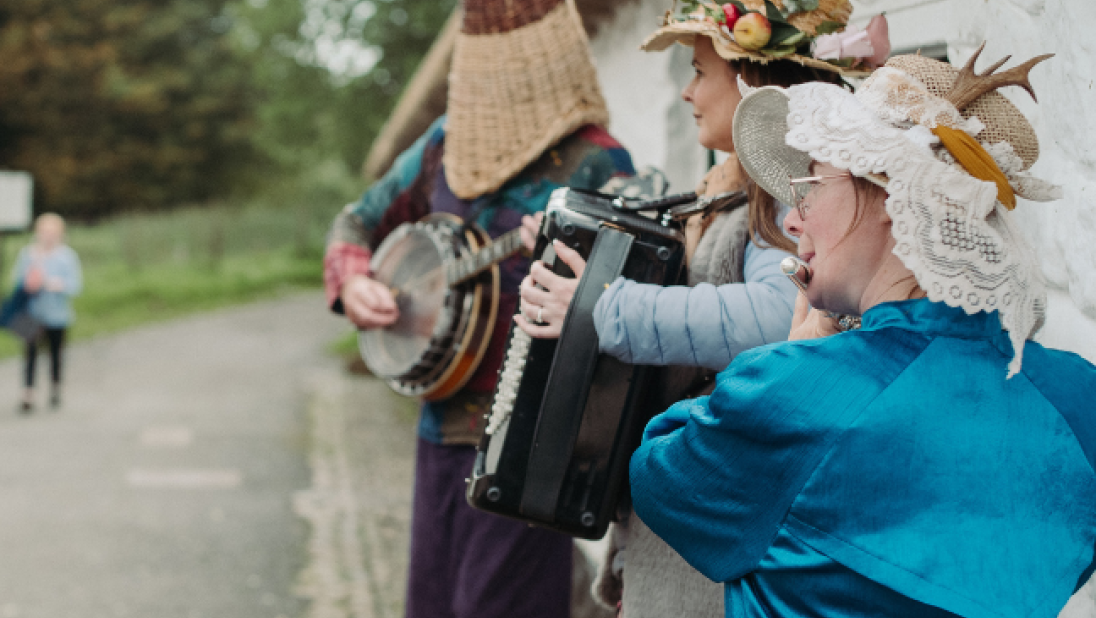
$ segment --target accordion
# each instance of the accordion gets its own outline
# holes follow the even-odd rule
[[[588,261],[557,340],[533,339],[517,327],[512,327],[491,410],[467,489],[467,501],[476,508],[592,540],[604,535],[626,481],[630,457],[639,444],[644,422],[653,414],[649,392],[657,368],[627,364],[600,352],[592,309],[609,284],[621,275],[636,281],[666,285],[681,282],[685,240],[679,228],[665,216],[664,223],[620,210],[621,199],[564,188],[552,193],[533,255],[558,275],[575,276],[552,251],[551,240],[558,240],[578,251]]]

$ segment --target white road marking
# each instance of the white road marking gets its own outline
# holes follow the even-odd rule
[[[140,442],[142,446],[158,448],[182,448],[187,447],[193,442],[194,430],[184,426],[160,426],[147,428],[140,434]]]
[[[145,489],[231,489],[239,487],[243,479],[241,471],[234,469],[205,469],[182,469],[148,470],[135,469],[127,472],[126,481],[130,486]]]

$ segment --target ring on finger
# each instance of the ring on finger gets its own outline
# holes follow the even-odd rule
[[[544,307],[542,305],[538,310],[535,322],[539,324],[543,324],[545,323],[543,319],[543,311]]]

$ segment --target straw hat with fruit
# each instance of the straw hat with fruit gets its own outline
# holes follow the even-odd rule
[[[692,46],[696,36],[706,36],[711,39],[716,52],[726,60],[747,60],[765,64],[778,59],[785,59],[807,66],[851,76],[863,76],[884,62],[890,50],[885,19],[882,15],[875,17],[864,31],[847,25],[853,9],[849,0],[734,0],[720,4],[695,0],[675,0],[673,8],[666,13],[662,26],[643,43],[642,48],[647,51],[662,51],[675,42]]]

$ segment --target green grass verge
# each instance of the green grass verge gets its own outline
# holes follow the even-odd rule
[[[358,335],[356,331],[352,330],[341,337],[329,343],[327,347],[327,351],[332,354],[341,357],[353,357],[359,354]]]
[[[80,255],[84,272],[84,292],[73,300],[76,318],[70,334],[76,340],[119,331],[138,325],[273,296],[292,290],[319,287],[322,283],[322,255],[324,234],[335,210],[248,207],[222,208],[194,208],[167,213],[128,215],[94,226],[69,226],[68,243]],[[10,271],[19,248],[31,240],[24,235],[5,239],[5,269]],[[0,335],[0,358],[20,353],[20,342],[8,335]],[[6,287],[11,285],[9,272],[5,275]]]

